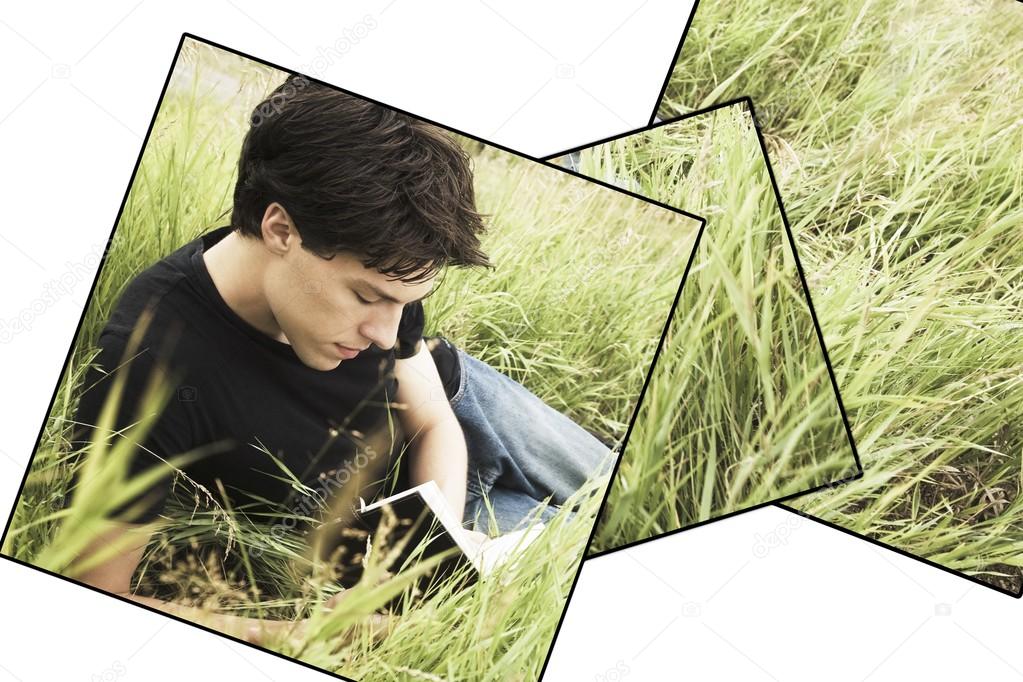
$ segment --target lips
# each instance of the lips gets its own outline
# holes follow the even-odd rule
[[[346,359],[350,359],[355,357],[364,349],[358,349],[352,348],[336,343],[333,344],[339,355]]]

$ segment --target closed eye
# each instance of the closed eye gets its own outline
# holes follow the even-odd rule
[[[369,305],[370,304],[376,303],[379,301],[372,301],[365,298],[357,292],[355,292],[355,294],[357,298],[361,303]]]

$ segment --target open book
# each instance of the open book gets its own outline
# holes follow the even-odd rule
[[[405,542],[404,550],[392,565],[392,571],[456,547],[452,560],[442,562],[434,574],[434,580],[449,574],[466,562],[475,570],[470,572],[484,576],[511,559],[537,538],[545,526],[538,521],[525,529],[486,539],[479,543],[466,534],[457,515],[453,512],[436,483],[432,480],[369,505],[360,499],[360,504],[356,511],[357,521],[372,534],[377,551],[384,551],[401,541]]]

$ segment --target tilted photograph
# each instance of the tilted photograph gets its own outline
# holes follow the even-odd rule
[[[841,4],[792,1],[770,4],[743,0],[727,3],[700,2],[657,113],[662,120],[742,96],[752,99],[790,220],[864,468],[862,479],[786,503],[786,507],[1016,598],[1023,592],[1023,461],[1023,340],[1023,251],[1020,247],[1023,131],[1018,107],[1023,98],[1023,4],[1010,0],[858,0]]]
[[[3,540],[5,557],[348,679],[534,679],[538,677],[606,490],[610,468],[625,443],[703,220],[696,215],[584,177],[185,34],[101,263]]]
[[[838,486],[863,474],[799,262],[799,248],[787,226],[748,100],[740,100],[705,111],[695,112],[555,157],[586,176],[621,184],[653,199],[675,206],[690,206],[708,222],[701,236],[629,441],[619,458],[588,554],[596,556],[825,487]]]

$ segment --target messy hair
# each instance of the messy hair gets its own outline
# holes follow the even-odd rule
[[[483,216],[476,210],[470,157],[454,138],[436,126],[293,73],[253,110],[240,155],[231,222],[244,235],[261,237],[261,221],[270,202],[281,203],[293,221],[305,248],[328,260],[341,251],[353,253],[367,267],[410,283],[427,279],[447,265],[493,267],[480,247],[479,236],[485,231]]]

